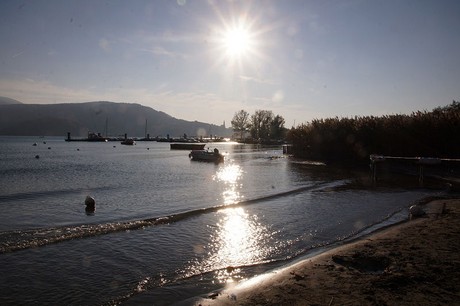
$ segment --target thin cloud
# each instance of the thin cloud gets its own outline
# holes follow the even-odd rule
[[[182,34],[168,30],[160,34],[153,34],[145,32],[139,32],[133,35],[129,38],[125,39],[127,41],[143,43],[196,43],[202,41],[202,37],[195,35],[186,34]]]
[[[178,58],[187,59],[189,56],[187,54],[176,52],[171,51],[161,46],[157,46],[150,49],[139,49],[144,52],[150,53],[157,56],[163,56],[173,58]]]
[[[240,74],[240,79],[244,81],[253,82],[261,84],[275,85],[275,82],[271,80],[258,78],[249,76],[241,75]]]
[[[26,52],[23,50],[21,51],[16,53],[11,56],[11,58],[14,58],[12,59],[19,57],[20,56],[24,53]]]
[[[152,53],[158,55],[164,55],[170,57],[177,57],[175,56],[177,55],[172,52],[166,50],[165,48],[161,47],[155,47],[152,49]]]

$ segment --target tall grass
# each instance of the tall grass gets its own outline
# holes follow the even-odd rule
[[[352,161],[359,162],[368,160],[370,154],[377,154],[393,156],[414,156],[449,158],[460,158],[460,102],[453,101],[449,106],[435,108],[431,111],[417,111],[409,115],[363,116],[357,116],[353,118],[339,118],[315,119],[310,122],[291,129],[288,133],[288,139],[293,145],[293,152],[295,156],[310,159],[328,161]]]

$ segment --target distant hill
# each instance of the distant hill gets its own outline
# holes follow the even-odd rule
[[[202,122],[194,122],[177,119],[165,113],[137,104],[106,102],[88,102],[86,103],[46,104],[8,104],[0,103],[0,135],[23,136],[66,136],[69,131],[72,137],[86,137],[89,131],[106,135],[106,126],[108,136],[117,136],[126,134],[130,137],[144,137],[146,129],[150,137],[161,136],[179,137],[185,134],[190,137],[203,135],[204,136],[215,135],[228,138],[232,133],[231,129]],[[6,100],[14,100],[6,98]]]
[[[22,102],[9,98],[1,96],[0,97],[0,105],[13,104],[22,104]]]

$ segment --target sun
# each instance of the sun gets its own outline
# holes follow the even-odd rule
[[[221,27],[217,30],[215,35],[217,43],[217,48],[222,59],[226,60],[230,63],[241,63],[242,61],[253,60],[251,59],[257,52],[257,34],[252,27],[253,24],[243,17],[239,19],[228,22],[224,22]]]
[[[264,61],[268,58],[266,53],[271,42],[266,37],[267,33],[272,31],[273,25],[267,25],[263,22],[263,18],[249,6],[240,8],[239,12],[232,10],[229,12],[222,12],[219,6],[212,4],[218,20],[212,18],[210,23],[207,23],[208,32],[206,40],[209,52],[209,58],[213,61],[212,69],[216,68],[227,76],[231,77],[249,74],[259,69]],[[249,1],[243,3],[250,3]]]
[[[242,26],[238,26],[236,27],[230,28],[225,31],[223,35],[223,46],[226,52],[228,57],[238,57],[245,56],[250,51],[253,46],[253,43],[249,29],[245,28]]]

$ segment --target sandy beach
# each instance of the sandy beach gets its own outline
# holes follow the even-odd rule
[[[445,199],[431,201],[423,207],[427,215],[385,229],[288,267],[227,288],[217,295],[197,301],[194,305],[380,305],[460,305],[460,199]]]

